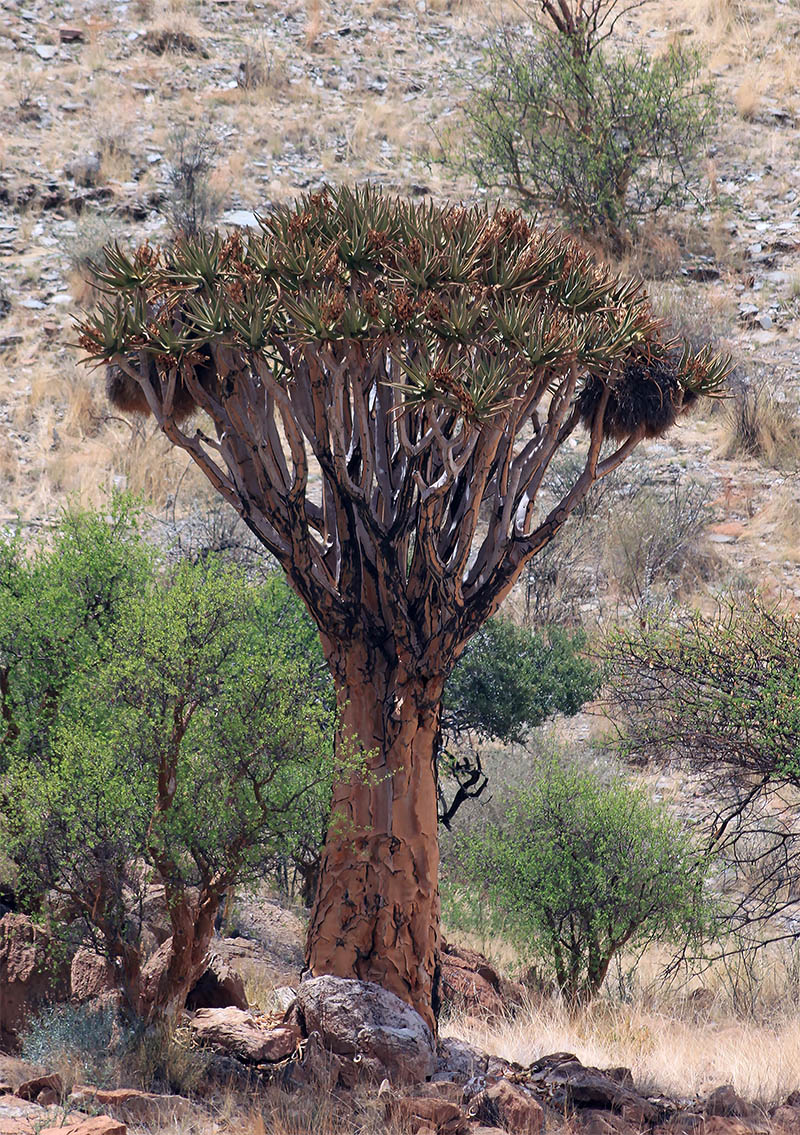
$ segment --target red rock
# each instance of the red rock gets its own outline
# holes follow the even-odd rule
[[[73,957],[70,972],[70,982],[71,998],[80,1003],[105,994],[115,989],[115,980],[113,967],[104,957],[82,946]]]
[[[738,1095],[732,1085],[727,1084],[719,1087],[710,1093],[706,1099],[704,1110],[708,1116],[736,1117],[744,1118],[753,1115],[753,1108]]]
[[[128,1088],[112,1089],[101,1089],[90,1086],[79,1085],[74,1088],[69,1097],[69,1102],[77,1108],[85,1110],[99,1107],[114,1118],[128,1122],[147,1123],[152,1122],[159,1123],[166,1119],[188,1115],[192,1109],[190,1102],[180,1095],[161,1095]]]
[[[402,1097],[387,1104],[387,1118],[399,1119],[411,1135],[422,1135],[423,1131],[432,1130],[438,1135],[469,1135],[470,1126],[460,1107],[453,1103],[443,1099],[411,1097]]]
[[[249,1007],[242,977],[214,951],[209,951],[207,969],[194,985],[187,998],[186,1005],[187,1010],[192,1011],[202,1008],[220,1008],[233,1007],[246,1011]]]
[[[521,1087],[505,1079],[501,1079],[488,1087],[472,1100],[470,1111],[480,1123],[498,1125],[514,1135],[542,1135],[544,1130],[545,1116],[542,1107],[532,1095]]]
[[[783,1135],[800,1135],[800,1109],[794,1106],[782,1105],[774,1110],[769,1117],[774,1131]]]
[[[580,1129],[583,1135],[635,1135],[639,1130],[638,1125],[632,1125],[623,1117],[610,1111],[596,1110],[590,1109],[580,1113]]]
[[[46,933],[36,927],[25,914],[6,913],[0,920],[0,1048],[13,1050],[17,1043],[17,1035],[27,1016],[35,1011],[38,1005],[46,1000],[53,1000],[66,991],[66,974],[61,966],[55,965],[49,950],[50,940]]]
[[[743,1119],[735,1117],[712,1116],[705,1120],[702,1126],[697,1128],[698,1132],[702,1132],[702,1135],[754,1135],[754,1126]]]
[[[38,1097],[41,1092],[49,1090],[55,1093],[58,1098],[63,1094],[63,1083],[59,1074],[56,1073],[42,1076],[24,1082],[16,1089],[16,1094],[20,1099],[39,1102]]]
[[[39,1131],[38,1135],[127,1135],[126,1125],[106,1115],[101,1115],[86,1118],[63,1126],[52,1126]]]
[[[248,1012],[234,1008],[199,1009],[188,1024],[198,1040],[218,1047],[249,1063],[276,1062],[287,1058],[295,1052],[302,1038],[301,1030],[294,1024],[285,1024],[269,1027],[262,1025]]]
[[[502,1013],[504,1007],[501,992],[501,978],[487,958],[477,952],[457,947],[443,940],[440,958],[441,964],[442,994],[445,999],[469,1011],[478,1010],[481,1015]]]

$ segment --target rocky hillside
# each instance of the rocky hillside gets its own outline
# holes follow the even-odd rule
[[[42,523],[70,493],[95,502],[105,489],[127,485],[181,512],[206,491],[192,471],[139,421],[112,415],[102,396],[102,379],[77,365],[70,318],[93,298],[85,281],[87,264],[109,238],[129,242],[162,238],[181,200],[174,184],[176,163],[196,160],[211,171],[205,204],[226,224],[250,224],[256,211],[328,181],[367,177],[401,193],[473,200],[482,192],[440,162],[442,139],[455,129],[494,19],[518,17],[518,8],[467,0],[395,0],[391,2],[323,0],[84,0],[48,5],[36,0],[7,0],[0,37],[0,287],[0,416],[5,442],[0,457],[0,519]],[[657,0],[627,15],[618,28],[621,41],[661,50],[677,36],[697,44],[704,53],[721,112],[707,163],[708,203],[646,226],[623,267],[644,274],[658,305],[684,335],[721,340],[739,357],[738,381],[756,385],[769,441],[758,459],[735,452],[724,411],[695,419],[645,451],[648,474],[666,483],[688,475],[709,485],[713,511],[708,538],[722,557],[721,581],[751,580],[792,597],[800,595],[798,529],[800,302],[800,172],[795,75],[800,14],[794,3],[722,0],[669,4]]]

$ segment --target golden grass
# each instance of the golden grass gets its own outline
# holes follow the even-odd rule
[[[687,1020],[641,1007],[601,1003],[572,1017],[559,1002],[531,1005],[514,1019],[500,1025],[468,1016],[454,1017],[443,1029],[444,1034],[458,1037],[484,1050],[525,1065],[551,1052],[572,1051],[585,1064],[601,1067],[626,1066],[631,1069],[638,1086],[656,1092],[681,1096],[705,1093],[724,1083],[731,1083],[744,1098],[768,1104],[779,1103],[800,1085],[800,1017],[773,1025],[752,1023],[734,1018],[713,1021]]]
[[[740,117],[746,121],[752,121],[760,107],[762,96],[760,85],[752,74],[747,74],[736,90],[734,98],[737,111]]]

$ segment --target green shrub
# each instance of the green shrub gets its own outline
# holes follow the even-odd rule
[[[703,863],[686,834],[664,808],[654,805],[642,790],[629,786],[618,774],[602,778],[597,773],[551,754],[543,759],[530,784],[510,791],[495,810],[496,820],[478,824],[457,836],[445,873],[445,908],[452,919],[468,928],[475,918],[490,918],[500,932],[514,944],[522,958],[536,962],[555,979],[563,995],[572,1003],[584,1003],[598,992],[613,958],[628,946],[642,947],[655,939],[683,940],[701,935],[707,920]],[[472,890],[459,901],[455,887],[466,882]]]
[[[122,1033],[113,1006],[96,1007],[61,1004],[44,1010],[28,1020],[21,1036],[21,1055],[24,1060],[59,1072],[67,1088],[76,1083],[88,1083],[101,1087],[113,1084],[115,1070],[119,1056],[128,1038]]]
[[[598,674],[591,662],[581,653],[586,643],[585,634],[553,628],[540,635],[503,618],[489,619],[469,643],[446,685],[443,706],[443,728],[455,736],[471,731],[483,739],[509,743],[523,741],[528,731],[556,713],[574,715],[597,691]]]
[[[481,185],[510,189],[536,207],[555,206],[579,229],[590,234],[605,233],[619,242],[631,220],[685,200],[692,189],[689,163],[700,152],[713,120],[712,90],[700,82],[700,62],[697,53],[673,45],[663,57],[654,58],[641,48],[629,53],[605,47],[602,36],[590,30],[580,39],[556,30],[538,29],[532,38],[525,27],[507,25],[491,40],[485,56],[483,75],[467,104],[467,164]]]
[[[439,820],[449,829],[457,811],[466,801],[482,795],[489,782],[483,766],[481,748],[491,741],[507,744],[524,741],[530,731],[558,712],[572,717],[597,691],[600,674],[582,652],[587,641],[582,631],[571,632],[553,626],[540,635],[497,616],[487,621],[468,645],[445,686],[438,757]]]
[[[53,537],[26,556],[17,542],[0,543],[0,709],[5,729],[0,770],[0,812],[6,846],[18,869],[19,888],[32,911],[57,899],[64,916],[84,922],[86,938],[113,960],[133,1013],[153,1018],[185,995],[184,980],[156,992],[160,1000],[153,1007],[139,1001],[141,895],[153,877],[166,887],[176,953],[179,932],[199,937],[193,948],[201,959],[222,894],[239,882],[258,877],[306,839],[310,819],[327,806],[335,767],[331,748],[335,715],[329,679],[313,650],[314,628],[297,617],[298,603],[276,575],[251,584],[242,570],[211,557],[197,564],[163,565],[139,535],[129,505],[118,504],[110,519],[85,514],[67,515]]]

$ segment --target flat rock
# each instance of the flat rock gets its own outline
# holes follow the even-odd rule
[[[38,1135],[126,1135],[127,1129],[125,1124],[106,1115],[99,1115],[86,1118],[73,1123],[48,1127],[40,1130]]]
[[[161,1095],[127,1088],[113,1089],[102,1089],[91,1086],[78,1085],[70,1094],[69,1102],[79,1110],[101,1109],[114,1119],[125,1122],[148,1123],[160,1123],[189,1115],[193,1109],[190,1101],[179,1095]]]
[[[63,1092],[63,1083],[59,1074],[53,1073],[31,1079],[20,1084],[15,1093],[18,1098],[29,1101],[37,1101],[40,1093],[46,1090],[50,1090],[60,1097]]]
[[[233,1007],[199,1009],[188,1023],[199,1042],[212,1045],[248,1063],[259,1064],[284,1060],[295,1052],[302,1038],[299,1028],[292,1024],[282,1024],[274,1026],[263,1025],[250,1013]]]

